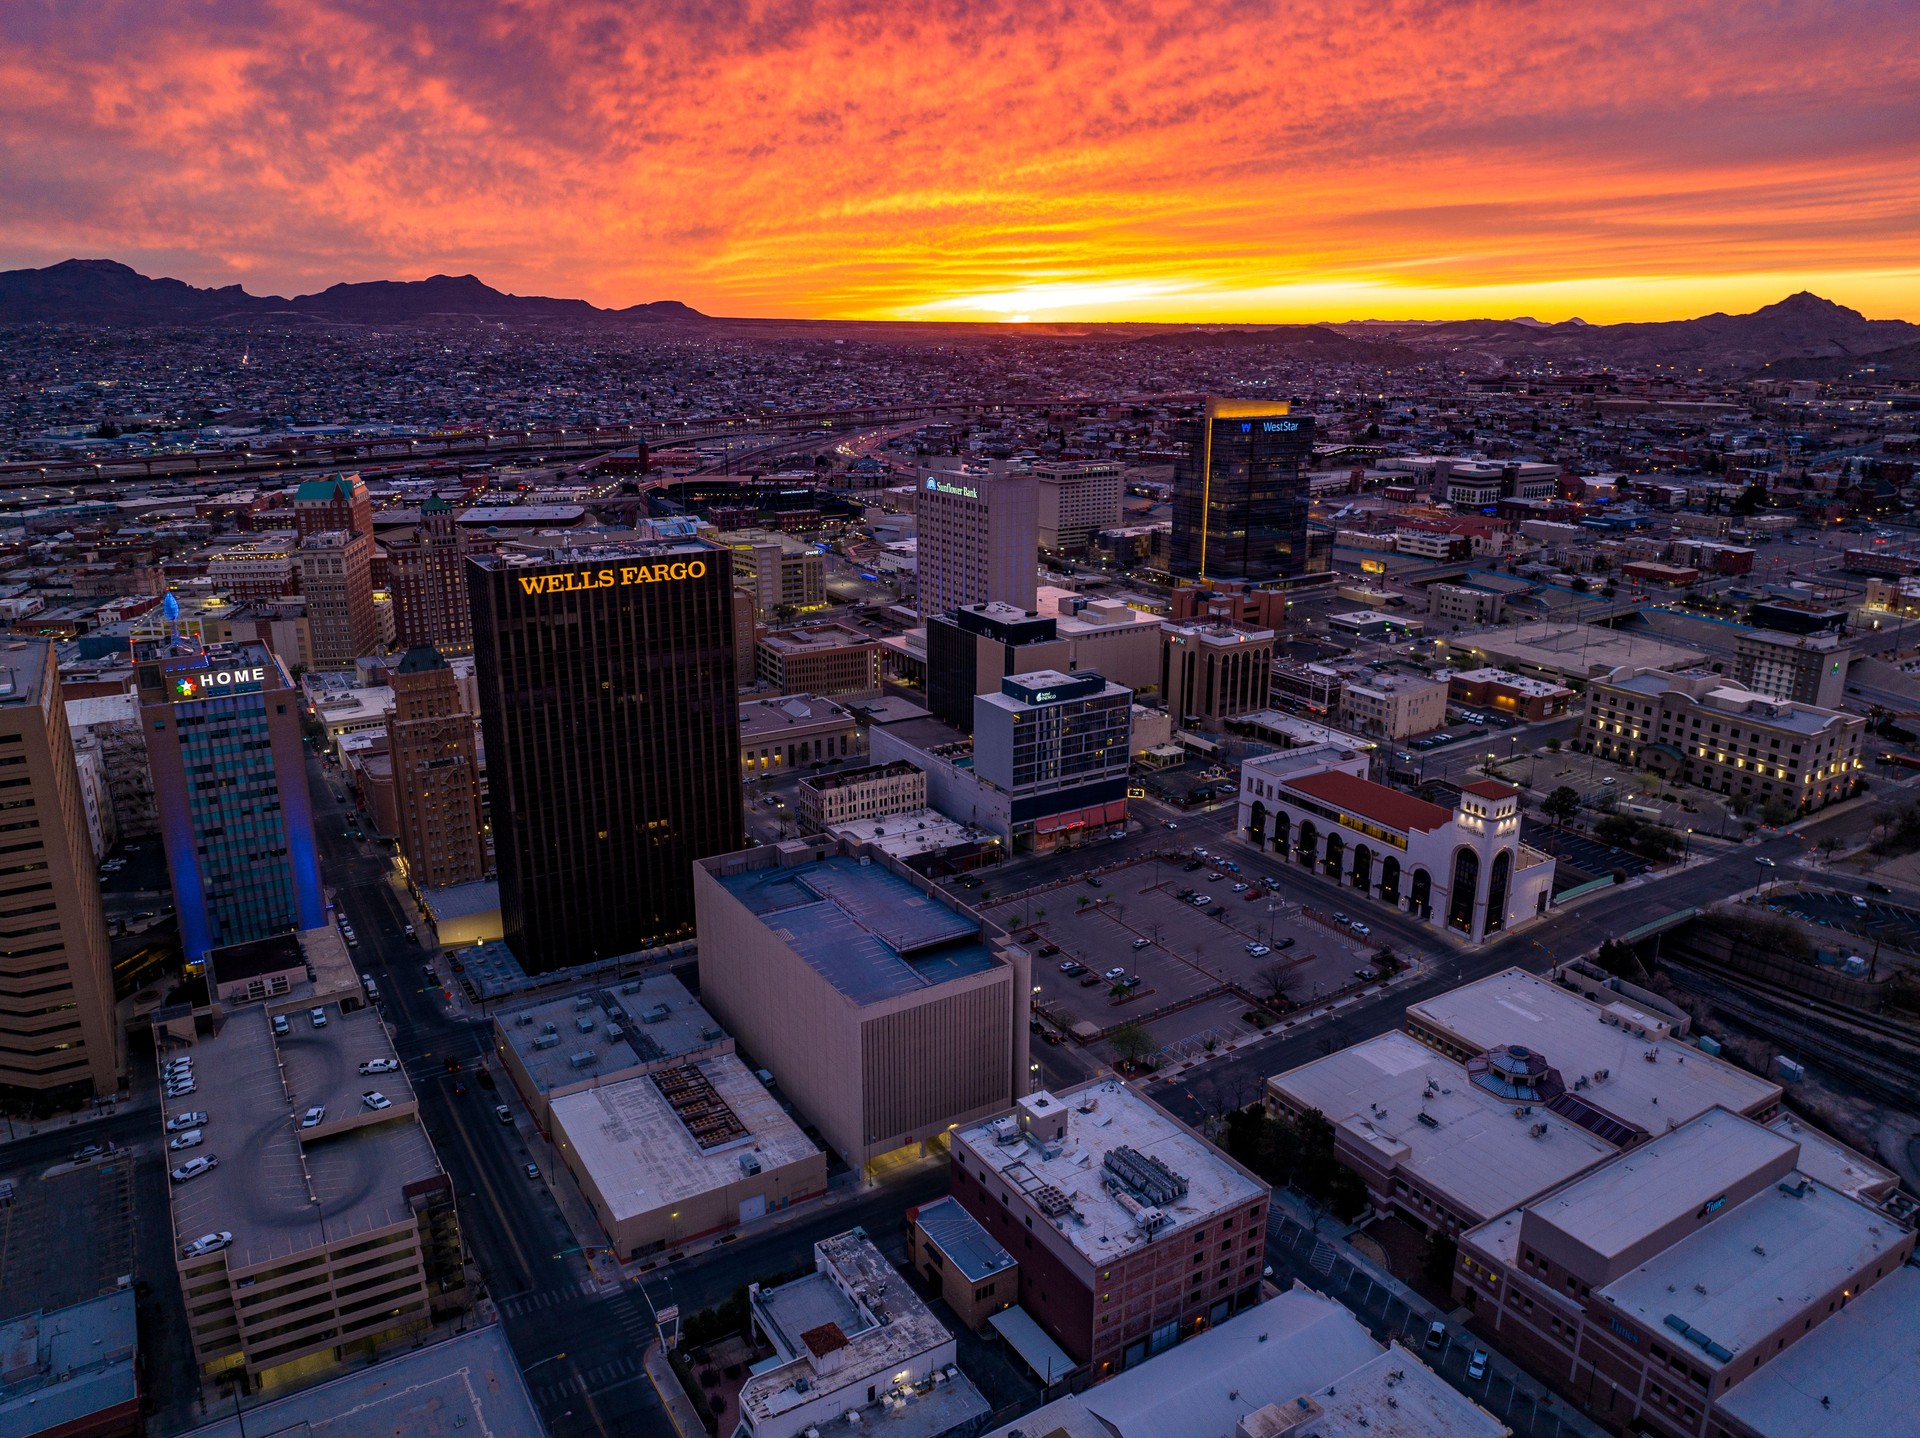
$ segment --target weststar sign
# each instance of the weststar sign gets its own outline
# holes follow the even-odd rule
[[[531,595],[567,593],[636,584],[665,582],[703,578],[708,571],[706,561],[696,560],[548,574],[514,576],[525,594]]]

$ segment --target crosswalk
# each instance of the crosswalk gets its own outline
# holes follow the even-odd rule
[[[535,1384],[532,1389],[537,1402],[545,1408],[584,1394],[602,1394],[644,1377],[644,1365],[638,1352],[574,1373],[569,1373],[552,1381]]]
[[[1324,1278],[1330,1275],[1337,1257],[1335,1249],[1325,1241],[1317,1241],[1308,1262],[1310,1267]]]
[[[583,1296],[596,1296],[599,1292],[596,1280],[587,1276],[570,1285],[519,1294],[497,1300],[495,1305],[504,1317],[518,1317],[556,1307],[575,1303]]]

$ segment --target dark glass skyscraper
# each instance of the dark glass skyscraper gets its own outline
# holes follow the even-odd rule
[[[687,936],[693,925],[692,863],[743,846],[729,551],[697,539],[638,539],[542,554],[508,552],[469,559],[468,580],[502,915],[506,939],[527,971],[540,972],[601,960]]]
[[[1185,448],[1174,469],[1170,570],[1175,577],[1199,580],[1242,580],[1256,584],[1298,577],[1311,569],[1308,532],[1310,489],[1306,473],[1312,450],[1313,417],[1291,416],[1285,403],[1209,398],[1204,417],[1180,426]]]

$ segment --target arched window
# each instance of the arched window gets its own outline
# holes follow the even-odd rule
[[[1248,835],[1257,848],[1264,846],[1265,836],[1266,808],[1263,802],[1257,800],[1251,805],[1248,828]]]
[[[1338,832],[1332,832],[1327,838],[1323,868],[1325,873],[1337,879],[1341,876],[1345,852],[1345,840]]]
[[[1415,868],[1411,882],[1409,910],[1424,920],[1430,920],[1432,915],[1431,904],[1431,877],[1424,868]]]
[[[1287,855],[1289,836],[1289,819],[1284,811],[1276,811],[1273,817],[1273,850],[1284,859]]]
[[[1512,863],[1512,852],[1503,848],[1496,855],[1491,865],[1486,926],[1485,933],[1491,934],[1504,928]]]
[[[1381,898],[1397,907],[1400,901],[1400,889],[1401,867],[1399,859],[1392,855],[1386,855],[1382,862],[1382,873],[1379,893]]]
[[[1303,820],[1298,829],[1296,854],[1300,863],[1305,866],[1312,866],[1318,854],[1318,835],[1316,825],[1310,820]]]
[[[1478,889],[1480,863],[1478,854],[1471,848],[1463,845],[1456,852],[1449,895],[1447,921],[1448,926],[1470,934],[1472,930],[1473,918]]]
[[[1356,845],[1351,870],[1352,886],[1365,892],[1370,889],[1372,880],[1373,854],[1369,846],[1363,843]]]

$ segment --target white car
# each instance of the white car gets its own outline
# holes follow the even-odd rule
[[[1369,925],[1359,920],[1356,920],[1351,923],[1351,929],[1354,933],[1363,937],[1370,935],[1371,929]]]
[[[1618,781],[1612,776],[1601,777],[1600,784],[1603,786],[1612,786]]]
[[[178,1099],[190,1096],[196,1092],[196,1086],[190,1079],[184,1082],[168,1084],[164,1090],[165,1097],[169,1099]]]
[[[1256,958],[1263,957],[1271,953],[1271,949],[1268,945],[1257,943],[1247,945],[1247,951],[1250,956]]]
[[[1192,897],[1189,901],[1194,907],[1205,907],[1213,902],[1211,895],[1201,894]]]
[[[182,1258],[196,1258],[222,1250],[231,1244],[233,1237],[232,1231],[219,1231],[206,1234],[183,1247],[181,1254]]]
[[[208,1122],[208,1114],[202,1111],[188,1111],[176,1115],[166,1123],[166,1132],[175,1133],[202,1126]]]
[[[1231,891],[1235,893],[1245,893],[1251,886],[1245,882],[1236,882],[1231,887]]]
[[[290,1023],[285,1015],[275,1015],[272,1020],[272,1030],[275,1036],[284,1036],[290,1033]]]
[[[197,1127],[180,1133],[169,1142],[168,1146],[169,1150],[177,1151],[199,1146],[203,1143],[203,1131]]]
[[[309,1129],[314,1128],[324,1121],[326,1110],[325,1105],[315,1105],[306,1110],[302,1117],[300,1124],[301,1129]]]
[[[186,1182],[203,1174],[218,1166],[219,1161],[217,1156],[208,1156],[191,1159],[181,1166],[170,1171],[170,1177],[175,1183]]]
[[[309,1016],[312,1027],[317,1029],[325,1027],[328,1021],[327,1015],[324,1007],[315,1007],[310,1009]]]
[[[382,1110],[392,1107],[391,1101],[382,1093],[376,1090],[363,1093],[363,1103],[368,1109],[376,1111]]]
[[[368,1075],[395,1072],[399,1069],[399,1062],[395,1059],[384,1058],[361,1062],[358,1068],[359,1075]]]

